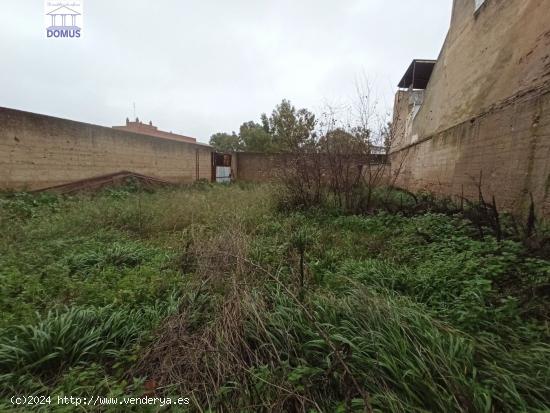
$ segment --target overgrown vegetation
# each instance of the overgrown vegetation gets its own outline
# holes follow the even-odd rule
[[[281,103],[277,105],[269,117],[265,113],[261,115],[260,123],[253,121],[244,122],[240,127],[238,135],[234,130],[231,134],[223,132],[216,133],[212,135],[209,142],[217,151],[226,152],[236,152],[240,151],[270,153],[285,152],[292,151],[309,140],[314,133],[316,122],[314,114],[306,109],[296,109],[289,100],[283,99]]]
[[[194,188],[162,190],[155,192],[112,190],[93,196],[60,197],[49,195],[10,194],[0,198],[0,289],[1,317],[0,346],[0,387],[4,410],[13,408],[6,399],[13,394],[172,394],[191,398],[193,411],[264,411],[489,412],[548,411],[550,407],[550,332],[549,328],[550,262],[515,235],[512,222],[502,217],[500,235],[487,219],[476,221],[464,211],[450,211],[427,197],[380,189],[373,192],[373,206],[363,215],[347,215],[337,208],[277,209],[281,188],[200,185]]]

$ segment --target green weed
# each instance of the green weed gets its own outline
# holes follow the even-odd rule
[[[236,185],[224,186],[201,183],[193,187],[147,191],[133,187],[105,190],[98,194],[71,196],[9,194],[0,198],[0,358],[0,394],[59,394],[96,392],[107,395],[142,394],[144,382],[155,382],[157,394],[191,395],[196,411],[265,411],[488,412],[547,411],[550,407],[550,299],[550,262],[515,236],[503,218],[500,232],[475,222],[427,194],[373,193],[370,215],[345,216],[335,209],[276,212],[279,187]]]

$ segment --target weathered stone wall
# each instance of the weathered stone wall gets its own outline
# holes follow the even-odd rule
[[[238,153],[234,155],[236,170],[236,176],[239,181],[246,182],[275,182],[285,177],[285,171],[292,167],[296,160],[296,155],[285,153],[277,154],[255,153]],[[373,184],[380,184],[388,182],[390,171],[389,165],[386,161],[385,155],[372,155],[369,161],[358,155],[353,161],[356,165],[363,165],[363,171],[367,180],[371,177]],[[326,176],[329,176],[329,171],[328,162],[322,160],[322,164],[326,169]],[[368,175],[367,165],[371,165],[371,173]]]
[[[477,183],[482,173],[482,185],[485,197],[490,198],[494,195],[498,205],[505,209],[520,213],[525,212],[532,194],[538,211],[548,217],[550,213],[550,21],[550,0],[487,0],[476,13],[473,0],[454,0],[453,13],[450,29],[426,90],[423,103],[410,126],[410,108],[407,104],[407,91],[398,91],[394,115],[397,139],[391,150],[392,175],[398,174],[397,184],[411,190],[427,189],[445,195],[463,195],[476,199],[478,195]]]
[[[284,154],[247,153],[246,153],[241,152],[241,153],[234,154],[234,163],[236,166],[236,176],[239,181],[248,182],[273,182],[280,176],[281,170],[288,159],[288,156]]]
[[[124,170],[152,176],[177,183],[189,183],[199,179],[211,179],[211,148],[205,145],[187,143],[147,136],[84,123],[4,108],[0,108],[0,189],[38,189]]]
[[[518,213],[525,213],[530,203],[530,193],[540,214],[550,218],[550,91],[522,97],[471,120],[429,137],[404,149],[391,153],[392,173],[398,174],[396,184],[413,191],[426,190],[441,194],[458,196],[463,194],[471,199],[477,199],[480,174],[484,196],[489,200],[494,196],[499,207]]]
[[[474,0],[454,0],[453,15],[450,29],[426,90],[424,103],[415,119],[412,134],[421,138],[447,129],[478,115],[505,100],[529,90],[539,88],[550,81],[550,0],[486,0],[483,6],[475,13]]]

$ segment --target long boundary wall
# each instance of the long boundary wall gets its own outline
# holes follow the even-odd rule
[[[531,202],[531,196],[540,215],[550,216],[550,19],[550,0],[486,0],[477,11],[473,0],[454,0],[451,24],[448,34],[424,94],[422,106],[416,113],[409,99],[416,91],[398,91],[394,111],[394,140],[391,150],[392,173],[398,175],[397,184],[412,191],[427,190],[449,196],[464,196],[477,200],[480,177],[484,196],[490,199],[494,196],[499,208],[520,214],[525,213]]]
[[[281,180],[285,175],[285,170],[290,169],[297,159],[295,155],[288,153],[265,153],[239,152],[234,155],[234,170],[239,181],[260,183],[265,182],[276,182]],[[385,155],[371,155],[369,160],[362,156],[357,156],[351,161],[358,166],[362,164],[365,174],[367,165],[371,166],[372,176],[376,175],[377,179],[377,183],[388,183],[390,168]],[[329,171],[328,162],[327,160],[324,165],[328,176]]]
[[[90,124],[10,109],[0,107],[0,189],[38,189],[125,170],[155,177],[176,183],[190,183],[198,179],[211,179],[212,169],[211,154],[213,150],[209,146],[153,137]]]
[[[392,173],[397,175],[396,184],[413,191],[426,190],[445,195],[462,196],[477,200],[480,177],[484,195],[489,201],[494,196],[499,207],[520,214],[525,213],[529,207],[532,195],[536,207],[540,215],[550,218],[550,89],[542,87],[513,97],[474,118],[397,150],[391,153]]]
[[[280,175],[281,170],[290,158],[285,154],[270,154],[246,152],[241,152],[233,155],[237,179],[244,182],[275,182]]]

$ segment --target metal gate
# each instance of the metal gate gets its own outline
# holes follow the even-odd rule
[[[231,167],[220,166],[216,166],[216,182],[219,183],[230,183],[232,178],[231,173]]]
[[[231,166],[232,156],[228,154],[213,153],[213,181],[220,183],[229,183],[233,180],[233,175]]]

